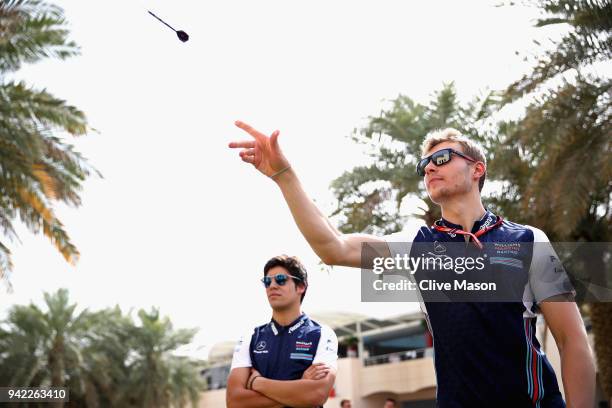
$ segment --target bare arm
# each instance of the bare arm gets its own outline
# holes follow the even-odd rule
[[[595,396],[595,370],[592,352],[589,346],[586,331],[581,316],[575,303],[568,301],[545,301],[539,304],[545,319],[549,326],[557,344],[561,356],[562,378],[568,407],[572,408],[593,407]]]
[[[268,397],[281,402],[285,405],[297,407],[305,407],[322,406],[326,401],[334,383],[336,374],[334,369],[327,369],[329,370],[323,378],[319,379],[304,379],[285,381],[273,380],[263,377],[256,377],[252,383],[253,390],[260,392]]]
[[[320,257],[323,262],[329,265],[337,265],[353,267],[360,267],[362,242],[383,243],[383,239],[371,235],[361,234],[343,234],[337,230],[304,191],[301,183],[296,174],[291,169],[275,178],[287,203],[298,228],[316,254]]]
[[[235,142],[230,143],[229,148],[243,148],[240,154],[243,161],[253,164],[260,172],[269,177],[274,176],[273,179],[279,186],[295,221],[302,234],[314,251],[325,264],[336,265],[359,267],[361,262],[361,242],[385,242],[381,238],[364,234],[342,234],[331,224],[326,216],[319,210],[311,199],[306,194],[297,176],[284,156],[278,144],[278,130],[269,137],[242,122],[237,121],[236,125],[251,135],[254,140]],[[280,174],[276,174],[287,168]]]
[[[228,378],[226,394],[226,403],[228,408],[282,408],[283,405],[268,397],[256,391],[246,389],[246,384],[249,377],[251,369],[246,367],[232,369]]]

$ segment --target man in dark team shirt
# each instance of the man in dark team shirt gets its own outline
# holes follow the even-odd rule
[[[248,331],[240,340],[235,349],[227,389],[227,407],[250,408],[322,406],[327,399],[335,379],[337,358],[337,339],[333,329],[312,320],[301,311],[301,304],[308,286],[307,271],[296,257],[278,256],[269,260],[264,267],[264,276],[262,280],[272,311],[272,321]]]
[[[500,246],[502,255],[490,260],[490,267],[503,273],[519,268],[527,273],[523,298],[514,302],[437,302],[424,300],[421,305],[429,323],[434,342],[438,407],[564,407],[555,374],[535,336],[536,311],[541,311],[556,341],[561,357],[561,371],[566,399],[571,407],[592,407],[594,399],[595,369],[584,326],[566,277],[553,276],[560,266],[555,253],[543,232],[535,228],[506,221],[484,208],[480,195],[486,175],[486,159],[479,146],[452,128],[429,134],[422,145],[422,157],[416,170],[424,179],[427,191],[432,201],[441,206],[442,218],[435,225],[382,238],[364,234],[341,234],[306,194],[296,174],[282,153],[278,141],[279,132],[275,131],[269,137],[241,122],[235,123],[253,139],[230,143],[229,148],[241,148],[240,157],[277,183],[301,232],[316,253],[327,265],[362,267],[362,244],[386,244],[383,256],[392,257],[412,254],[421,242],[444,246],[448,242],[467,242],[481,250],[487,243]],[[520,260],[506,254],[522,246],[533,247],[527,258]]]

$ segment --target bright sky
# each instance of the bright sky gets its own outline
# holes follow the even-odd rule
[[[238,158],[226,143],[244,138],[233,122],[239,118],[266,132],[281,129],[280,143],[311,195],[328,215],[335,208],[328,186],[333,179],[366,159],[348,137],[352,130],[380,111],[385,102],[401,93],[423,102],[445,82],[454,80],[461,98],[468,99],[485,88],[503,88],[529,68],[514,51],[531,49],[531,40],[552,33],[532,28],[536,10],[517,7],[496,8],[490,1],[344,1],[231,0],[210,2],[133,0],[89,2],[57,1],[65,10],[73,38],[82,48],[82,55],[66,61],[48,61],[25,67],[17,74],[31,85],[46,89],[86,112],[90,125],[98,131],[73,142],[105,177],[89,179],[84,186],[82,208],[57,207],[57,211],[82,255],[77,267],[70,267],[46,239],[18,228],[22,243],[11,244],[15,269],[11,279],[15,293],[0,295],[0,310],[32,301],[42,304],[42,293],[65,287],[80,306],[97,309],[118,304],[124,309],[158,306],[179,327],[200,327],[191,352],[202,357],[215,342],[235,339],[246,329],[269,320],[270,312],[260,280],[263,263],[273,255],[284,253],[300,256],[310,272],[310,287],[304,303],[305,312],[348,311],[383,317],[415,310],[415,305],[360,303],[359,271],[342,268],[322,273],[318,260],[297,230],[276,186]],[[181,43],[173,32],[146,13],[148,9],[191,36],[189,42]]]

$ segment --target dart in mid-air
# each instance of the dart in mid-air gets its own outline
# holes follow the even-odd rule
[[[183,42],[184,42],[188,41],[189,37],[189,35],[185,32],[181,30],[178,30],[178,31],[164,21],[160,18],[150,11],[147,12],[150,14],[165,25],[174,31],[175,31],[179,39]]]

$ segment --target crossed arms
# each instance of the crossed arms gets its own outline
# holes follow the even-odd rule
[[[310,366],[304,373],[301,379],[284,381],[268,379],[262,376],[255,370],[249,367],[233,368],[229,376],[226,397],[227,408],[281,408],[286,406],[297,407],[305,407],[322,406],[325,402],[334,383],[336,374],[334,369],[322,363],[317,363]],[[252,384],[252,388],[247,390],[247,384]]]

